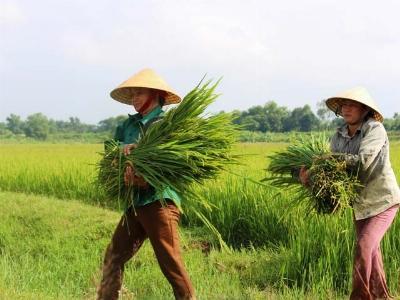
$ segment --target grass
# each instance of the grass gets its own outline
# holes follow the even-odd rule
[[[234,250],[231,254],[213,250],[206,257],[199,247],[206,241],[216,241],[207,233],[194,229],[200,224],[199,220],[189,213],[183,217],[183,237],[187,266],[201,299],[327,299],[346,298],[350,287],[352,256],[354,236],[351,211],[346,211],[343,216],[320,216],[306,212],[303,205],[289,210],[291,196],[289,192],[262,186],[253,182],[265,177],[264,169],[267,164],[267,155],[276,150],[283,149],[286,144],[239,144],[235,150],[240,154],[245,154],[242,166],[232,166],[231,172],[242,175],[242,179],[228,172],[198,188],[198,192],[212,201],[215,206],[213,212],[203,211]],[[0,145],[0,189],[46,195],[67,199],[75,198],[80,201],[50,199],[4,192],[0,194],[0,249],[1,253],[0,274],[0,295],[7,294],[7,299],[29,299],[31,293],[33,299],[82,299],[93,296],[103,250],[120,215],[98,206],[111,206],[95,189],[91,181],[95,178],[94,165],[103,145],[38,145]],[[137,259],[129,265],[126,284],[128,291],[140,299],[156,299],[161,295],[170,295],[168,285],[158,269],[150,248],[146,245]],[[399,294],[400,254],[400,218],[396,218],[382,245],[388,281],[391,292]],[[396,176],[400,180],[400,157],[395,154],[400,152],[400,142],[392,142],[391,147],[391,157]],[[140,278],[149,279],[154,277],[155,286]]]
[[[102,151],[102,145],[41,144],[6,144],[0,146],[0,189],[4,190],[37,194],[52,196],[63,199],[68,199],[72,198],[79,199],[92,203],[100,203],[104,198],[97,190],[94,184],[95,176],[95,164],[99,156],[95,153]]]
[[[83,143],[88,144],[100,143],[105,140],[112,138],[114,132],[106,132],[96,133],[90,132],[84,133],[66,132],[64,133],[49,133],[45,143],[60,144],[72,143],[79,144]],[[297,138],[298,132],[294,131],[284,132],[264,132],[240,130],[239,141],[244,143],[248,142],[257,143],[266,142],[270,143],[283,142],[290,142]],[[10,132],[3,134],[0,133],[0,144],[14,144],[18,143],[31,144],[43,143],[43,141],[27,137],[23,134],[14,135]],[[400,141],[400,130],[396,131],[388,131],[388,135],[391,141]],[[321,131],[315,131],[311,132],[301,132],[307,135],[314,134]],[[333,134],[334,130],[329,130],[325,132],[329,136]]]
[[[99,281],[102,256],[114,228],[119,219],[119,214],[105,209],[92,207],[73,200],[67,202],[52,198],[7,192],[0,192],[0,295],[6,299],[95,299],[96,285]],[[307,294],[295,289],[275,290],[265,282],[271,270],[279,268],[274,253],[265,249],[254,250],[244,249],[228,254],[212,249],[208,252],[203,251],[205,243],[211,238],[201,229],[185,229],[181,232],[184,257],[187,268],[195,287],[199,299],[308,299],[315,299],[315,295]],[[160,271],[149,243],[145,242],[144,246],[135,257],[128,263],[125,274],[123,299],[173,299],[170,287]],[[324,295],[334,295],[325,291]]]

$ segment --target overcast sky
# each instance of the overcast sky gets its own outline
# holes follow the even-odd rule
[[[88,123],[95,123],[108,117],[132,112],[132,108],[112,100],[108,95],[112,89],[142,68],[152,67],[180,94],[185,95],[207,73],[209,78],[224,77],[217,91],[222,94],[209,111],[244,109],[273,100],[280,105],[292,108],[308,104],[315,108],[316,102],[349,88],[361,85],[368,87],[385,117],[392,117],[394,112],[400,112],[400,0],[373,1],[303,0],[299,1],[169,0],[144,1],[140,0],[120,1],[90,0],[28,0],[14,1],[0,0],[0,122],[13,112],[23,117],[39,111],[54,119],[67,119],[73,115]]]

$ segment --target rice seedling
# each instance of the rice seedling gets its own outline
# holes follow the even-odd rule
[[[80,199],[95,204],[104,204],[105,199],[101,192],[93,185],[94,172],[93,168],[98,159],[94,153],[101,150],[100,145],[45,144],[21,144],[17,145],[9,144],[0,144],[0,189],[3,190],[54,196],[59,198],[68,199]]]
[[[314,135],[309,138],[301,138],[296,142],[288,146],[286,150],[276,153],[270,156],[270,163],[267,169],[271,174],[263,180],[269,182],[276,187],[283,188],[292,190],[295,202],[301,202],[305,201],[310,210],[314,210],[318,213],[329,214],[341,211],[351,206],[353,201],[357,198],[359,189],[362,185],[357,178],[357,170],[353,171],[348,168],[345,161],[341,159],[340,154],[331,153],[328,140],[324,135]],[[303,186],[298,179],[298,175],[302,166],[308,170],[309,178],[309,186]]]
[[[99,183],[110,197],[121,199],[124,207],[133,205],[135,197],[137,197],[141,190],[134,186],[125,186],[123,179],[126,166],[133,166],[137,174],[143,177],[155,191],[161,191],[168,187],[189,199],[202,199],[190,186],[194,184],[201,184],[204,180],[213,178],[230,164],[237,163],[237,157],[229,153],[237,137],[237,131],[232,122],[231,114],[220,114],[212,116],[204,116],[204,111],[217,97],[214,91],[218,84],[211,85],[210,81],[201,86],[197,86],[185,97],[179,106],[167,112],[162,119],[154,123],[143,133],[137,144],[137,148],[128,155],[122,155],[119,143],[111,140],[106,146],[103,159],[99,162]],[[210,206],[204,200],[203,205]]]

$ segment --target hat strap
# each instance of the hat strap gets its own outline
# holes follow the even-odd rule
[[[149,98],[151,99],[147,99],[145,103],[138,109],[138,111],[142,116],[143,114],[150,106],[153,100],[154,99]]]
[[[365,107],[369,108],[363,113],[362,118],[363,120],[367,120],[368,119],[370,114],[372,113],[373,116],[373,110],[368,106]]]
[[[339,115],[339,113],[341,109],[342,108],[338,105],[336,108],[335,113],[336,117],[340,116]]]

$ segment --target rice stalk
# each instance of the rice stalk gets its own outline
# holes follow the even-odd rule
[[[288,146],[286,150],[274,154],[269,156],[270,162],[267,170],[271,174],[263,180],[268,182],[278,188],[289,190],[292,194],[293,199],[293,203],[304,202],[309,210],[313,210],[321,214],[330,214],[341,211],[351,206],[358,196],[358,191],[362,186],[357,177],[357,170],[350,170],[342,159],[340,154],[331,153],[328,140],[324,135],[313,136],[306,138],[301,138],[296,142]],[[309,171],[309,186],[305,187],[300,182],[298,176],[300,170],[303,166]]]
[[[98,183],[109,197],[118,200],[124,209],[130,206],[134,206],[135,199],[140,196],[141,190],[133,186],[124,186],[123,181],[124,173],[127,165],[134,166],[137,175],[141,175],[156,193],[162,191],[169,186],[183,197],[187,209],[195,208],[190,203],[197,200],[204,208],[211,209],[213,204],[200,196],[194,186],[204,184],[205,180],[214,178],[229,165],[238,163],[238,156],[231,153],[232,147],[237,140],[238,130],[232,122],[232,115],[225,113],[214,115],[205,114],[206,109],[219,96],[214,92],[219,82],[213,84],[209,81],[196,87],[186,95],[180,105],[168,111],[162,119],[153,123],[140,138],[137,143],[137,147],[127,156],[121,154],[121,145],[116,141],[109,141],[106,145],[102,158],[98,165]],[[210,222],[204,222],[210,229],[215,230]],[[196,216],[202,216],[197,211]]]

